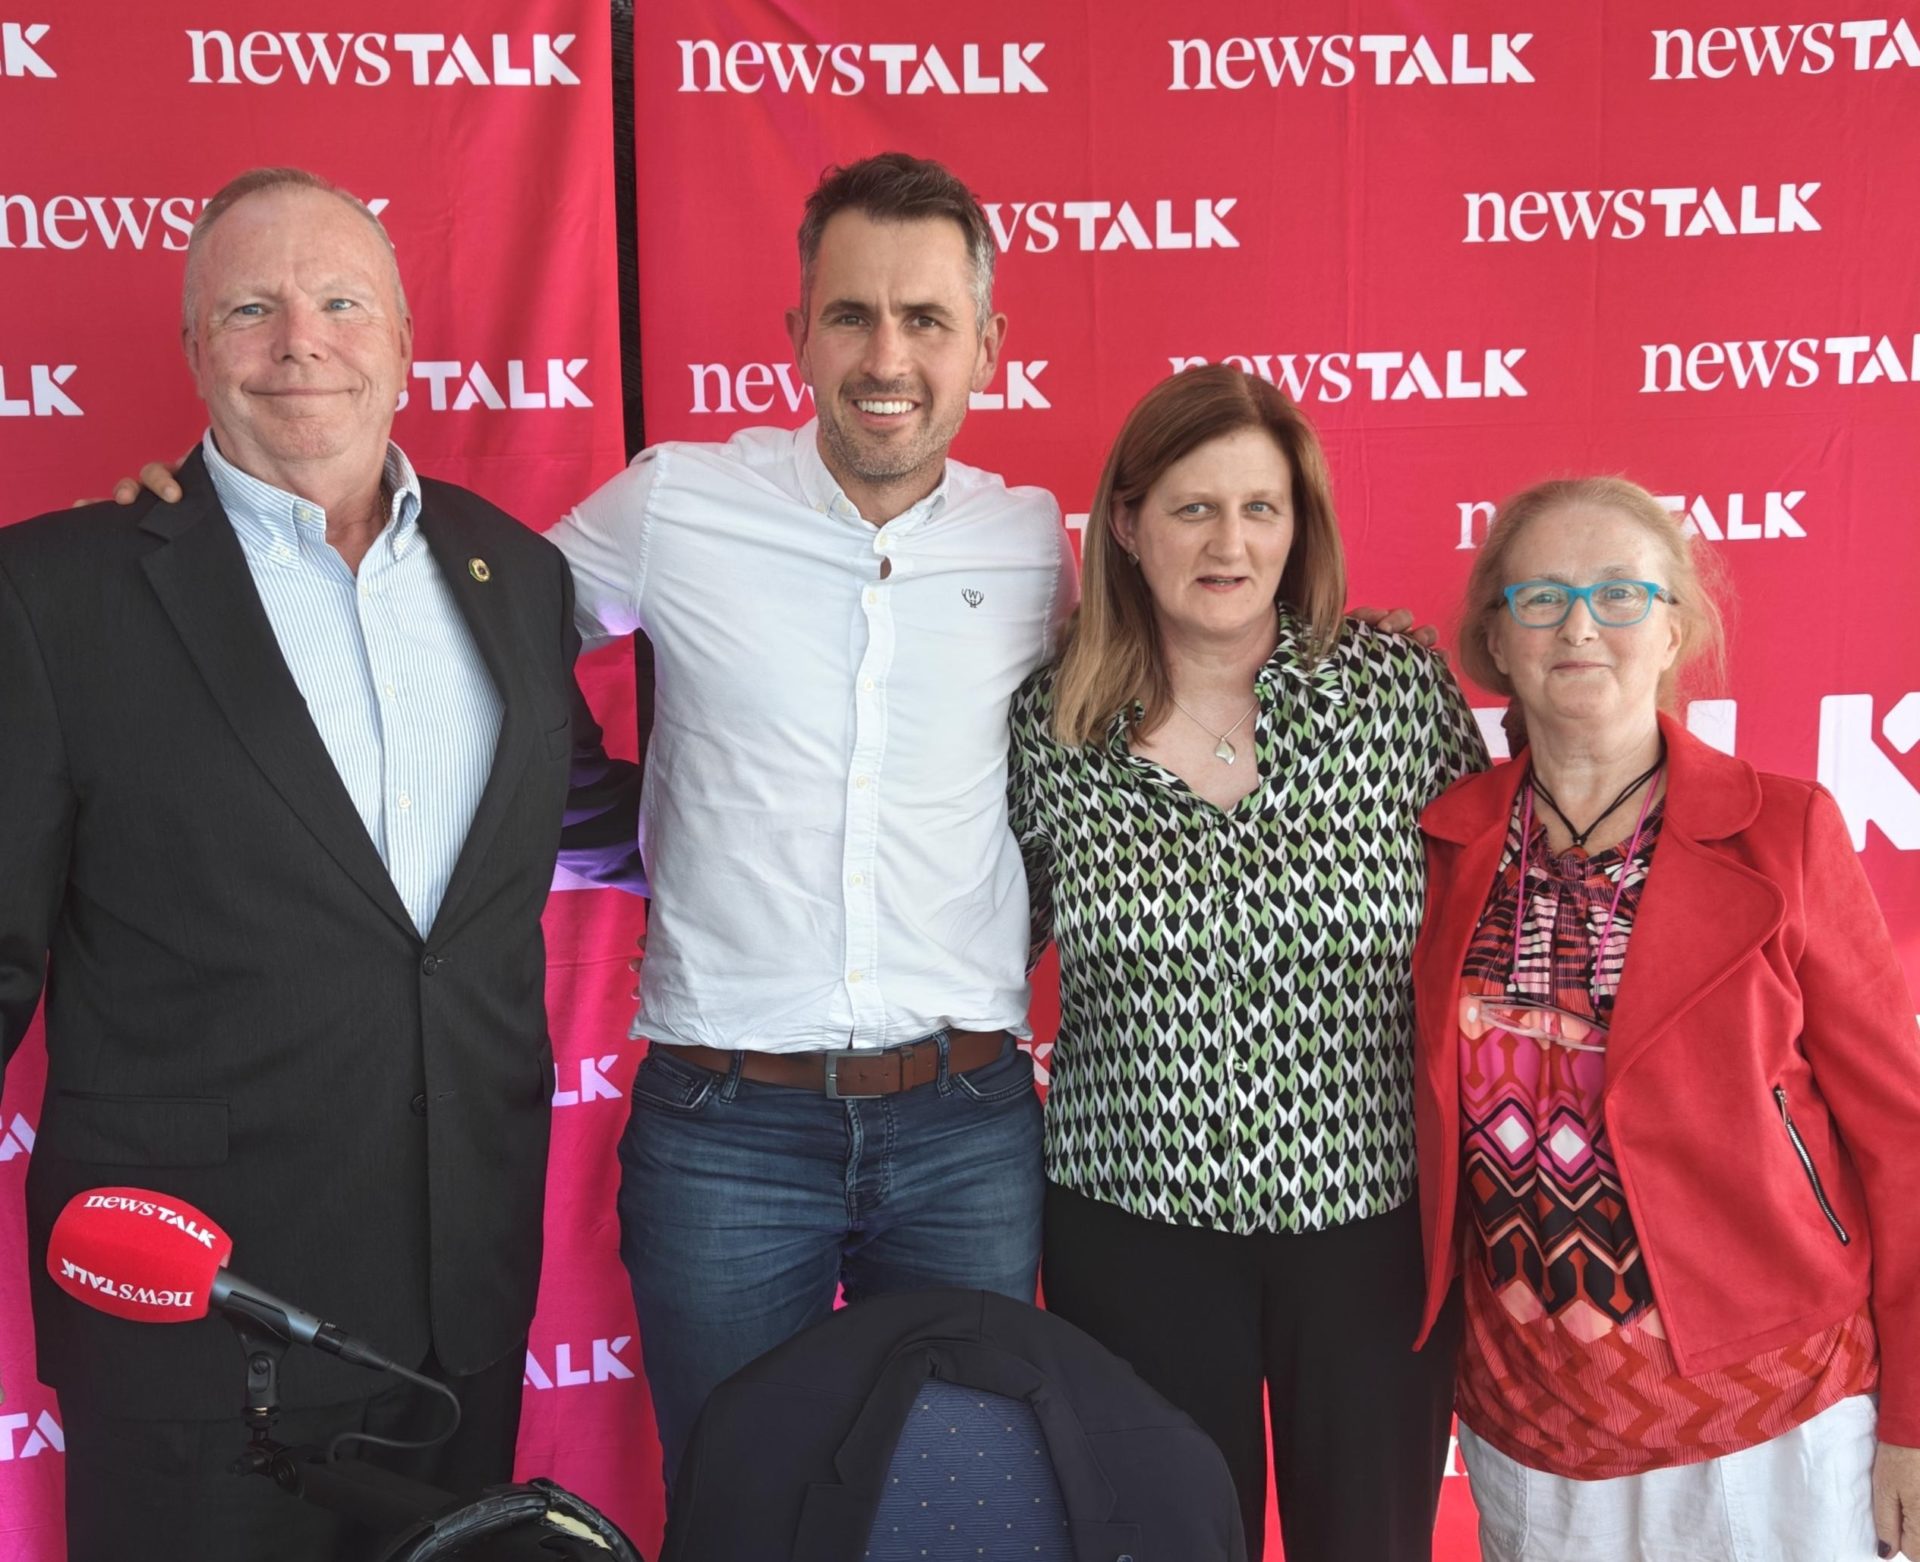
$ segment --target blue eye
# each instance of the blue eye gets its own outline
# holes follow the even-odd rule
[[[1543,609],[1563,607],[1569,602],[1569,595],[1564,589],[1549,585],[1531,586],[1521,593],[1518,599],[1522,607]]]

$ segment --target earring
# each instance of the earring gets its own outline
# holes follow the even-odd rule
[[[1125,550],[1127,558],[1131,564],[1137,567],[1139,562],[1138,554],[1130,550]]]

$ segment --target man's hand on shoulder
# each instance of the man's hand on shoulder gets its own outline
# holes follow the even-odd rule
[[[184,495],[174,476],[183,461],[177,460],[171,463],[157,461],[148,463],[141,468],[138,478],[124,477],[117,481],[112,491],[112,503],[124,506],[132,504],[145,492],[150,492],[167,504],[177,503]],[[73,503],[75,508],[103,502],[96,498],[80,498]]]
[[[1438,630],[1431,624],[1415,626],[1413,613],[1404,607],[1386,610],[1365,606],[1349,608],[1349,616],[1385,633],[1404,635],[1427,650],[1437,650]],[[1436,651],[1444,657],[1445,651]]]

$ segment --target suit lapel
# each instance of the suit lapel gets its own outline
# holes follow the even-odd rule
[[[452,928],[461,902],[482,869],[530,757],[533,736],[525,730],[532,718],[522,676],[525,648],[513,644],[509,608],[518,583],[497,576],[489,563],[476,572],[475,557],[456,525],[446,514],[430,507],[424,502],[419,524],[486,665],[502,703],[502,719],[488,778],[434,922],[435,930]],[[557,645],[561,627],[556,623],[554,630]]]
[[[239,740],[294,814],[378,908],[412,934],[416,931],[311,719],[304,700],[284,660],[237,539],[218,504],[198,452],[178,474],[185,496],[177,506],[152,505],[141,529],[165,541],[142,561],[148,580],[211,693]]]

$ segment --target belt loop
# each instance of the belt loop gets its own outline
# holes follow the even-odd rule
[[[949,1064],[950,1060],[950,1033],[948,1028],[942,1028],[930,1037],[934,1044],[937,1054],[937,1067],[936,1082],[937,1092],[943,1096],[950,1092]]]
[[[719,1091],[720,1100],[724,1103],[731,1104],[735,1098],[745,1062],[745,1055],[743,1051],[736,1050],[733,1054],[722,1084]]]

